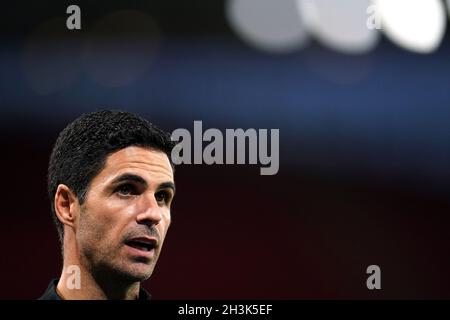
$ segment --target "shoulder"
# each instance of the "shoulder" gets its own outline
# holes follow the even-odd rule
[[[47,288],[41,297],[38,298],[38,300],[62,300],[59,296],[56,291],[56,286],[58,282],[59,279],[52,279],[49,284]]]

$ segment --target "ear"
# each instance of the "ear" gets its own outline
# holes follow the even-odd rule
[[[73,191],[67,186],[63,184],[59,184],[55,196],[54,202],[55,212],[57,217],[62,224],[74,228],[78,219],[79,209],[79,203],[77,198]]]

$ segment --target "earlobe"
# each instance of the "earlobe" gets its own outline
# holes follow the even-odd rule
[[[54,202],[55,212],[57,217],[62,224],[67,226],[74,227],[77,219],[78,211],[78,200],[76,196],[72,190],[67,186],[63,184],[59,184],[55,196]]]

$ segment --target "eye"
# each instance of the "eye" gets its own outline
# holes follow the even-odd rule
[[[122,185],[117,188],[116,188],[115,192],[122,196],[127,196],[131,195],[136,194],[136,189],[133,185],[129,184],[126,184]]]
[[[155,194],[155,198],[159,204],[160,203],[166,204],[168,203],[170,199],[170,195],[168,191],[160,191]]]

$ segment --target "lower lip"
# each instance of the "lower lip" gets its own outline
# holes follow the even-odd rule
[[[126,246],[131,254],[131,255],[139,257],[143,257],[149,259],[153,258],[155,254],[155,249],[151,249],[150,251],[141,250],[131,246],[127,245]]]

